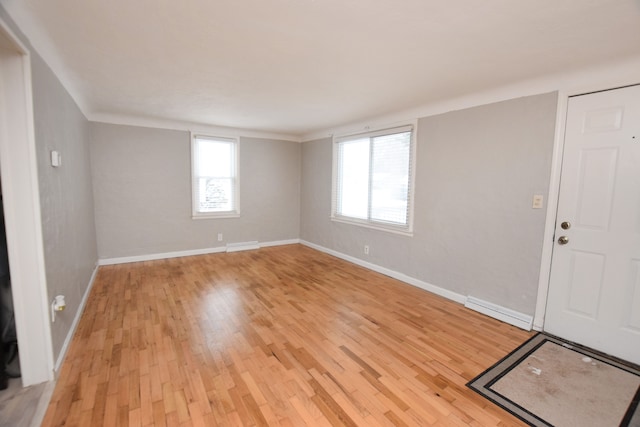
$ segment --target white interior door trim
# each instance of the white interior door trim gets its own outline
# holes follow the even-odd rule
[[[533,322],[533,329],[539,331],[543,331],[550,277],[553,248],[555,227],[557,213],[561,174],[567,111],[568,105],[569,94],[560,90],[557,101],[556,122],[553,147],[551,171],[549,188],[547,198],[547,206],[539,278],[537,299]]]
[[[53,379],[53,352],[49,319],[49,306],[47,292],[35,139],[30,52],[8,27],[0,18],[0,162],[9,254],[16,327],[20,349],[19,353],[23,387]]]

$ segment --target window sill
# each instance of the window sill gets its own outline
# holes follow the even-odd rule
[[[342,217],[332,216],[330,221],[341,223],[358,226],[371,229],[397,234],[409,237],[413,237],[413,231],[411,228],[405,229],[397,227],[383,225],[366,221],[360,221],[348,218]]]
[[[218,219],[233,218],[239,218],[241,213],[235,212],[223,212],[221,213],[206,213],[192,214],[192,219],[195,220]]]

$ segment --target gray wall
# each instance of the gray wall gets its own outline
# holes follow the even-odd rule
[[[325,139],[304,143],[302,153],[301,239],[305,240],[405,274],[423,281],[463,295],[472,295],[526,314],[534,314],[535,307],[546,209],[532,210],[532,194],[547,194],[549,182],[555,123],[557,93],[551,93],[506,101],[420,119],[418,125],[414,236],[409,237],[330,221],[332,149],[331,139]],[[365,256],[362,249],[365,244],[370,245],[370,254]]]
[[[91,123],[91,151],[99,258],[105,259],[219,247],[229,243],[252,241],[264,242],[297,239],[299,235],[300,160],[301,146],[295,142],[240,138],[240,153],[241,218],[192,220],[191,212],[190,137],[188,132],[98,123]],[[217,233],[223,233],[224,242],[217,242]]]
[[[88,285],[97,261],[97,250],[94,218],[89,151],[89,123],[49,67],[31,47],[28,42],[1,7],[0,14],[31,51],[31,65],[36,149],[46,272],[47,290],[50,299],[59,294],[66,295],[67,310],[59,315],[51,326],[54,358],[58,357]],[[63,155],[63,167],[53,168],[50,164],[50,151],[56,149]]]

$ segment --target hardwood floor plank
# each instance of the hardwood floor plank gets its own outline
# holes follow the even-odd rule
[[[465,383],[529,338],[531,334],[468,310],[456,303],[298,244],[243,252],[216,254],[100,267],[43,422],[44,427],[68,425],[149,426],[307,426],[523,425],[516,418],[467,389]]]
[[[104,427],[116,427],[118,420],[118,402],[116,394],[108,394],[106,398],[104,414]]]
[[[118,418],[117,425],[120,426],[128,426],[130,425],[129,420],[129,410],[128,406],[125,405],[121,406],[119,404],[118,409]]]
[[[408,424],[395,413],[392,411],[388,411],[384,414],[394,426],[401,427],[409,427],[409,424]]]
[[[153,411],[153,425],[156,427],[164,427],[167,425],[166,412],[164,408],[164,400],[158,400],[152,403]]]
[[[330,426],[329,422],[323,416],[322,418],[320,413],[314,415],[308,410],[311,406],[314,410],[318,410],[316,406],[301,402],[300,397],[294,396],[289,399],[289,403],[290,403],[293,409],[297,414],[300,419],[305,425],[312,426]]]
[[[311,399],[320,410],[332,426],[356,426],[355,422],[337,405],[335,401],[326,399],[321,392],[320,394],[315,394]]]
[[[368,372],[365,371],[360,373],[365,379],[383,395],[392,402],[396,407],[402,411],[406,411],[410,406],[387,387],[382,383],[375,377]]]
[[[187,400],[183,391],[184,390],[178,390],[173,392],[176,409],[177,418],[180,423],[183,423],[190,420],[190,415]]]

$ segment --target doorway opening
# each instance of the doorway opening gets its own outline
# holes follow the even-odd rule
[[[30,52],[0,18],[0,163],[5,223],[17,340],[20,344],[19,359],[23,387],[53,380],[53,354],[49,321],[39,193],[38,184],[36,150],[34,134],[30,58]]]
[[[0,390],[4,390],[8,388],[10,379],[15,379],[20,378],[20,370],[18,352],[18,347],[13,302],[6,235],[6,230],[4,218],[4,212],[2,192],[2,186],[0,181]]]

